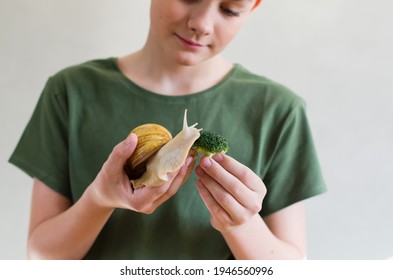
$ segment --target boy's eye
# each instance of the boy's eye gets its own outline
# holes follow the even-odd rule
[[[181,0],[186,3],[192,4],[196,2],[198,2],[198,0]]]
[[[222,6],[221,5],[221,9],[226,15],[236,17],[240,15],[240,13],[239,12],[229,8]]]
[[[228,16],[235,17],[239,16],[240,14],[240,12],[235,9],[227,7],[228,6],[221,5],[220,8],[223,13]],[[194,4],[200,1],[201,0],[180,0],[183,1],[185,3],[190,4]]]

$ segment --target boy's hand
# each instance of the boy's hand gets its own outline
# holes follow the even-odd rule
[[[125,140],[116,145],[93,183],[96,203],[103,207],[112,208],[120,208],[129,209],[138,212],[142,212],[148,214],[152,213],[156,208],[175,194],[178,190],[185,180],[189,170],[195,162],[193,157],[189,156],[183,166],[177,171],[169,174],[169,181],[159,187],[151,188],[145,187],[134,190],[131,186],[130,181],[124,170],[124,165],[127,159],[131,156],[135,149],[138,141],[136,134],[130,134]]]
[[[197,183],[197,187],[200,194],[211,215],[211,223],[214,228],[219,231],[229,231],[234,228],[247,222],[261,210],[263,200],[266,194],[266,187],[260,178],[250,169],[229,156],[221,154],[217,154],[212,158],[206,157],[202,157],[199,165],[196,169],[196,173],[198,177]]]

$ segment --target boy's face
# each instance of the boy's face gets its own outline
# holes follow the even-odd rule
[[[232,40],[239,31],[249,14],[256,0],[151,0],[151,36],[160,50],[160,54],[170,58],[183,65],[193,65],[206,60],[220,53]]]

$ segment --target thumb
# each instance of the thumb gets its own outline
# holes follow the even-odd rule
[[[138,139],[137,135],[133,133],[132,133],[128,135],[128,136],[123,142],[125,153],[124,152],[125,160],[126,160],[132,155],[135,150],[137,145]]]
[[[112,152],[109,156],[107,162],[105,163],[107,171],[109,174],[114,173],[118,173],[118,172],[123,170],[124,165],[127,159],[132,155],[135,150],[138,140],[137,136],[133,133],[131,133],[126,139],[118,144],[113,148]]]

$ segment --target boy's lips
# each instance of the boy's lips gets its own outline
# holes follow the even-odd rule
[[[175,34],[177,38],[185,44],[191,47],[198,48],[203,47],[205,46],[201,44],[184,38],[180,36],[177,34]]]

